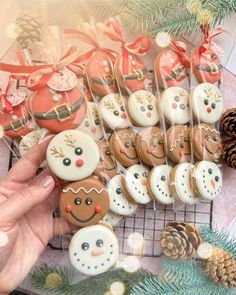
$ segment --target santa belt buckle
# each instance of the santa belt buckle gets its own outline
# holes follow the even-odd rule
[[[217,67],[216,63],[212,62],[214,63],[209,63],[210,70],[212,75],[217,75],[219,73],[218,66]]]
[[[144,75],[142,70],[140,69],[136,70],[134,70],[134,72],[137,76],[137,80],[139,81],[144,79]]]
[[[10,125],[12,129],[13,130],[17,132],[18,131],[23,128],[23,124],[21,120],[20,119],[15,121],[14,121],[10,123]]]
[[[53,109],[56,114],[58,121],[63,122],[64,122],[71,119],[72,117],[71,108],[67,105],[69,104],[65,103],[60,105],[59,105],[53,108]]]

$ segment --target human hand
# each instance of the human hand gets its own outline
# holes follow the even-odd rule
[[[43,171],[38,176],[34,177],[37,170],[45,158],[47,146],[50,140],[46,139],[40,144],[33,147],[22,159],[17,162],[0,183],[0,294],[7,293],[7,294],[18,286],[28,274],[45,248],[48,242],[53,236],[65,233],[70,232],[70,226],[63,218],[53,218],[53,212],[57,206],[57,201],[61,187],[59,181],[47,170]]]

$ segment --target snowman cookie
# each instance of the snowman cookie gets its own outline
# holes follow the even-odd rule
[[[120,223],[123,218],[124,217],[113,212],[109,211],[106,215],[99,223],[102,224],[109,226],[110,228],[114,228],[115,227]]]
[[[122,174],[117,174],[110,180],[107,186],[107,188],[110,200],[110,210],[115,213],[124,216],[132,215],[137,209],[139,207],[135,204],[131,203],[127,200],[122,188],[121,182],[122,178]]]
[[[218,87],[213,84],[207,83],[203,83],[201,84],[200,84],[193,90],[191,99],[191,103],[194,116],[197,120],[210,124],[212,124],[219,120],[223,112],[223,97]]]
[[[172,125],[181,124],[185,124],[189,122],[190,120],[189,96],[189,94],[184,88],[178,87],[170,87],[163,91],[160,97],[160,103],[161,111],[167,122],[171,124]]]
[[[84,120],[81,124],[77,129],[91,136],[95,141],[100,140],[103,136],[104,135],[103,133],[102,124],[99,117],[98,110],[96,103],[90,102],[88,102],[88,106],[86,116]]]
[[[144,127],[148,127],[156,125],[158,123],[159,117],[157,109],[157,99],[152,93],[145,90],[139,90],[130,95],[129,99],[128,100],[128,111],[132,121],[136,126]]]
[[[164,149],[163,134],[162,130],[158,127],[148,127],[150,128],[145,128],[140,131],[137,136],[136,143],[136,150],[138,154],[138,155],[143,162],[150,166],[154,166],[164,164],[166,159]]]
[[[118,130],[113,133],[109,141],[111,150],[114,156],[120,163],[122,165],[125,167],[128,167],[135,164],[139,163],[139,161],[135,146],[136,134],[129,128],[126,129]]]
[[[222,175],[220,170],[217,165],[213,162],[209,161],[201,161],[197,163],[196,162],[194,172],[192,176],[192,183],[195,194],[200,196],[205,199],[209,200],[213,200],[216,196],[218,196],[222,188]]]
[[[140,204],[146,204],[150,202],[151,201],[151,197],[149,193],[147,188],[148,180],[148,176],[149,170],[145,167],[142,166],[138,164],[137,164],[130,167],[125,171],[125,175],[122,178],[122,186],[124,193],[130,202],[132,202]]]
[[[129,127],[130,123],[125,108],[126,102],[126,98],[117,93],[113,93],[103,97],[99,103],[99,110],[102,118],[104,122],[107,126],[108,127],[113,130],[126,128]]]
[[[109,207],[109,198],[106,187],[97,179],[91,177],[86,179],[68,184],[62,191],[60,198],[60,211],[62,216],[70,223],[80,227],[83,227],[91,225],[96,224],[108,213]]]
[[[199,160],[205,160],[216,161],[220,159],[222,155],[222,143],[219,130],[218,132],[213,125],[202,123],[203,124],[198,124],[193,127],[191,131],[191,139],[192,147],[195,157]]]
[[[47,150],[47,159],[48,165],[52,172],[58,177],[64,180],[70,181],[74,181],[83,179],[91,175],[95,170],[99,162],[99,149],[97,145],[93,139],[89,136],[82,132],[77,130],[68,130],[60,133],[55,136],[49,144]]]
[[[170,174],[170,179],[169,188],[171,193],[175,198],[177,202],[181,202],[185,204],[191,205],[196,204],[199,199],[196,197],[191,185],[191,177],[194,167],[195,166],[190,163],[183,163],[176,165],[173,169]]]
[[[191,156],[190,137],[190,128],[186,125],[176,125],[169,128],[166,133],[166,141],[165,148],[167,155],[170,159],[176,163],[185,162],[190,162],[191,160]]]
[[[171,194],[169,188],[169,180],[170,174],[172,170],[171,166],[167,165],[160,165],[162,166],[155,167],[152,169],[149,175],[148,180],[148,189],[152,197],[159,202],[165,205],[168,205],[173,203],[174,202],[174,198]]]
[[[77,270],[86,275],[94,276],[103,273],[107,271],[115,264],[118,259],[119,253],[119,247],[117,238],[111,229],[103,225],[93,225],[84,228],[78,231],[73,237],[70,243],[69,250],[69,254],[70,260],[72,264]]]

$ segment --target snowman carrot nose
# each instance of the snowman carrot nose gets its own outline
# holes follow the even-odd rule
[[[100,249],[99,249],[95,248],[97,249],[92,250],[91,255],[96,257],[97,256],[103,255],[104,253],[104,251]]]
[[[212,187],[215,189],[216,182],[215,184],[215,182],[212,178],[211,183]]]

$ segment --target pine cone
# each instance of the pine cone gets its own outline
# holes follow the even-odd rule
[[[224,286],[236,287],[236,264],[235,260],[233,260],[230,254],[222,249],[218,248],[213,248],[213,250],[212,254],[209,258],[205,259],[202,260],[202,264],[205,271],[205,272],[209,278],[218,283]]]
[[[165,255],[171,258],[176,259],[187,259],[187,258],[195,255],[198,248],[201,243],[201,239],[199,234],[196,228],[190,224],[187,223],[174,221],[175,222],[169,222],[166,226],[161,233],[161,239],[160,241],[161,247]]]
[[[28,13],[24,13],[17,17],[16,22],[15,20],[16,30],[16,34],[18,35],[17,40],[23,49],[27,49],[31,51],[34,46],[34,43],[37,42],[41,41],[43,32],[43,27],[38,17],[29,12]]]
[[[226,164],[230,167],[236,169],[236,140],[229,140],[224,142],[223,159]]]
[[[233,108],[226,110],[223,115],[221,119],[221,128],[222,132],[223,132],[228,136],[236,139],[236,108]]]

